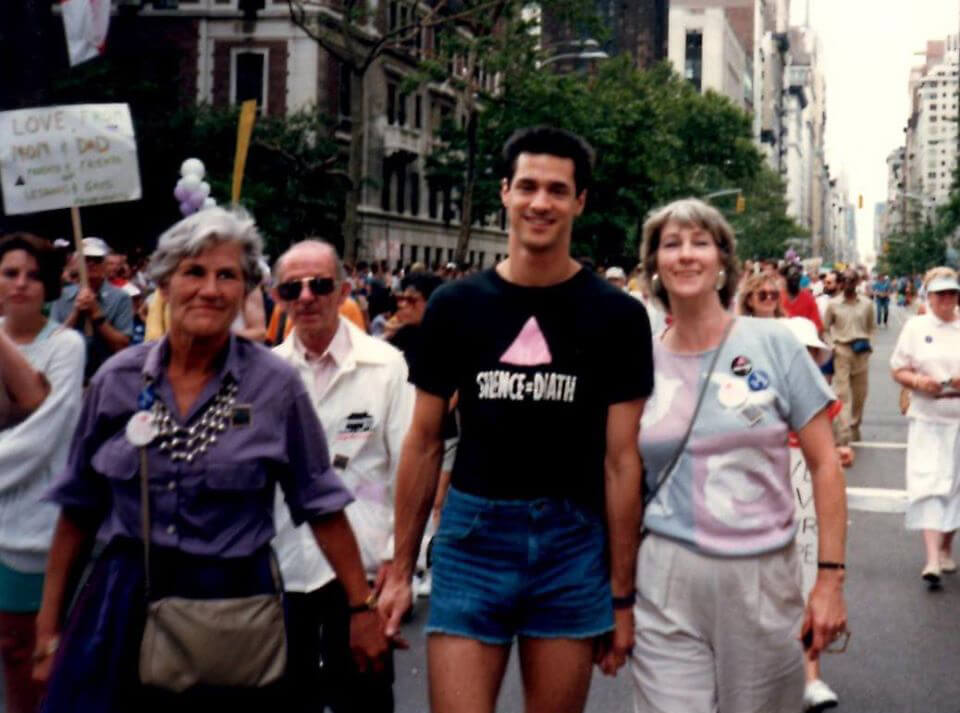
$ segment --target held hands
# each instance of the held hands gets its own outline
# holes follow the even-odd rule
[[[368,670],[378,673],[384,670],[384,657],[388,650],[389,644],[384,633],[383,621],[378,612],[373,610],[351,614],[350,623],[350,647],[357,670],[362,673]]]
[[[807,650],[811,659],[815,661],[826,647],[846,630],[847,620],[846,607],[843,594],[843,580],[841,575],[821,571],[811,592],[809,597],[799,638],[806,643],[811,642]]]
[[[614,610],[615,627],[612,633],[602,637],[598,637],[594,654],[594,661],[606,676],[615,676],[620,668],[625,664],[633,649],[634,639],[635,634],[633,612],[632,608]]]
[[[399,633],[403,617],[412,605],[412,587],[410,578],[402,576],[394,567],[389,568],[383,581],[378,599],[378,609],[380,616],[385,621],[385,636],[398,648],[405,649],[409,646]]]
[[[33,658],[32,678],[37,683],[45,686],[48,682],[52,671],[52,667],[60,640],[59,634],[48,632],[44,633],[38,629],[36,636]]]

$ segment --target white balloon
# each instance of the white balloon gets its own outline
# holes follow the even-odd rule
[[[202,181],[200,178],[190,173],[182,178],[178,185],[185,189],[191,193],[196,193],[200,188]]]
[[[201,195],[205,198],[209,196],[211,189],[210,185],[206,181],[202,181],[195,193]]]
[[[196,158],[187,158],[182,164],[180,170],[181,175],[185,177],[190,175],[194,175],[201,179],[205,176],[205,167],[202,161]]]
[[[216,199],[210,197],[206,197],[203,204],[203,209],[208,209],[214,207],[216,207],[217,203]]]

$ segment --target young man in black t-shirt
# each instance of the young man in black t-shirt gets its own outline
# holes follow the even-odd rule
[[[510,221],[508,257],[494,268],[438,289],[430,301],[422,326],[422,351],[410,374],[418,392],[413,422],[404,445],[397,476],[395,560],[379,601],[391,636],[411,602],[410,579],[436,486],[443,445],[441,429],[448,399],[458,392],[462,434],[450,489],[434,544],[433,584],[427,628],[431,709],[444,713],[493,711],[511,645],[518,638],[527,711],[574,711],[584,707],[595,654],[604,672],[612,675],[624,662],[633,641],[634,572],[640,511],[641,470],[637,444],[640,414],[653,385],[650,327],[642,304],[583,268],[570,257],[572,224],[583,211],[592,168],[592,151],[580,137],[557,129],[538,127],[517,132],[505,146],[502,199]]]

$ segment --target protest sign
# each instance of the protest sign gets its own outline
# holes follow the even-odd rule
[[[815,581],[817,574],[818,550],[818,523],[814,505],[813,491],[811,475],[801,450],[796,447],[790,447],[790,472],[796,507],[795,516],[798,526],[796,541],[796,546],[801,566],[804,598],[808,595]]]
[[[2,188],[4,209],[7,215],[30,213],[54,209],[136,200],[142,197],[134,132],[128,104],[116,103],[58,106],[0,112],[0,184]]]

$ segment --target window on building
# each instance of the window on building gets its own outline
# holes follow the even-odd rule
[[[262,115],[266,113],[268,49],[235,49],[231,51],[233,76],[231,84],[231,103],[238,104],[251,99],[256,100],[259,113]]]
[[[398,93],[397,98],[397,124],[401,126],[407,126],[407,101],[408,95],[402,93]]]
[[[406,169],[402,167],[396,171],[397,186],[396,187],[396,194],[397,200],[396,211],[401,214],[405,212],[406,194]]]
[[[419,215],[420,201],[420,176],[418,172],[411,172],[409,176],[410,192],[410,211],[411,215]]]
[[[431,267],[431,246],[424,246],[424,263],[428,271]]]
[[[478,261],[476,267],[483,269],[485,261],[485,251],[478,251]]]
[[[702,33],[698,31],[688,31],[686,34],[685,57],[685,78],[692,83],[698,92],[701,91],[702,75]]]
[[[455,251],[454,248],[448,248],[447,255],[447,260],[451,262],[454,260]]]
[[[387,82],[387,116],[388,124],[392,125],[396,123],[397,100],[398,88],[396,83],[392,82]]]
[[[338,99],[338,117],[341,123],[345,122],[349,124],[351,112],[351,90],[352,74],[347,64],[341,63],[339,70]]]
[[[470,251],[469,252],[469,260],[468,260],[470,265],[475,265],[475,255],[476,251],[472,250]]]
[[[415,97],[414,122],[414,126],[417,130],[422,128],[422,97],[419,93]]]
[[[411,263],[417,262],[418,258],[418,245],[410,245],[410,259]]]
[[[428,216],[435,220],[438,216],[438,200],[439,188],[436,181],[428,179]]]

